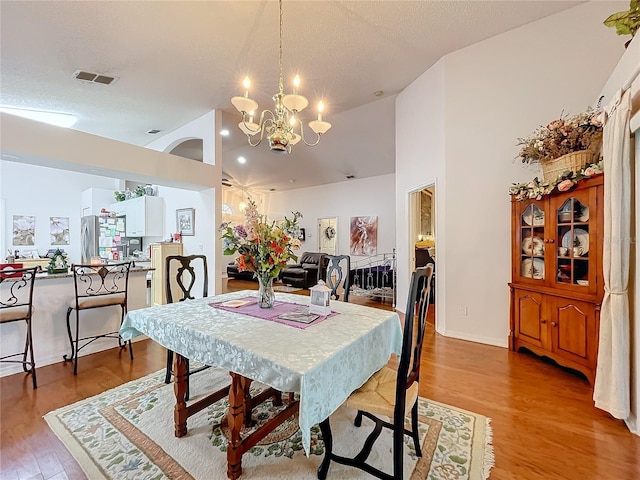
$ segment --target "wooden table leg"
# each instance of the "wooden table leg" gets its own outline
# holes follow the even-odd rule
[[[236,480],[241,476],[242,472],[241,459],[242,461],[243,448],[241,436],[241,431],[244,421],[245,409],[245,400],[249,389],[248,385],[251,381],[244,377],[231,371],[232,382],[229,394],[228,424],[230,431],[230,438],[227,451],[227,462],[228,466],[227,475],[229,479]]]
[[[187,359],[179,354],[174,352],[174,363],[173,367],[174,375],[174,390],[176,398],[176,403],[174,410],[175,436],[180,437],[187,435],[187,422],[188,414],[186,402],[187,378]]]
[[[245,377],[246,382],[244,392],[244,426],[248,428],[253,426],[255,423],[252,418],[252,414],[253,402],[252,398],[250,394],[250,386],[253,380]]]

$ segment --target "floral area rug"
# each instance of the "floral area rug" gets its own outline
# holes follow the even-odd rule
[[[164,384],[164,369],[93,397],[49,413],[44,418],[81,466],[89,479],[114,479],[157,480],[164,479],[197,480],[226,479],[227,429],[220,426],[227,409],[227,399],[222,400],[188,419],[188,435],[181,438],[174,437],[173,408],[175,401],[173,386]],[[479,480],[488,478],[493,462],[492,436],[489,418],[432,401],[420,398],[420,432],[422,436],[422,458],[416,457],[412,441],[405,435],[405,478],[425,480]],[[312,480],[323,457],[324,446],[318,425],[313,429],[311,453],[308,458],[303,450],[296,416],[284,423],[243,456],[243,479],[281,479]],[[360,428],[353,426],[354,411],[341,406],[331,417],[335,453],[354,455],[374,424],[365,418]],[[228,372],[212,368],[191,377],[191,401],[231,382]],[[391,451],[392,437],[390,431],[383,431],[370,458],[370,463],[391,473],[392,457]],[[329,479],[367,479],[372,477],[362,471],[331,462]],[[268,401],[253,410],[253,418],[260,424],[278,409]],[[251,388],[256,392],[264,387],[254,381]]]

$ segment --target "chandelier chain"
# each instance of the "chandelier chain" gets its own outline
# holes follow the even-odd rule
[[[279,93],[283,95],[283,50],[282,46],[283,24],[283,15],[282,0],[279,0]]]

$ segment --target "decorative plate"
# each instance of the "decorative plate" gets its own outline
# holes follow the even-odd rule
[[[587,206],[583,206],[580,215],[576,215],[575,220],[579,222],[588,222],[589,218],[589,207]]]
[[[566,247],[571,250],[574,246],[578,246],[582,248],[582,255],[584,255],[588,252],[589,248],[589,233],[581,228],[576,228],[571,231],[571,230],[564,234],[563,238],[561,243],[563,247]]]
[[[522,251],[529,255],[533,254],[535,250],[540,250],[544,251],[544,245],[543,241],[540,237],[535,236],[531,237],[525,237],[522,242]]]
[[[540,279],[544,279],[544,273],[545,267],[544,260],[537,258],[531,259],[527,258],[522,261],[521,270],[521,275],[526,278]]]
[[[541,210],[534,206],[533,213],[531,213],[531,209],[528,209],[526,213],[522,217],[526,225],[533,226],[544,226],[544,212]]]

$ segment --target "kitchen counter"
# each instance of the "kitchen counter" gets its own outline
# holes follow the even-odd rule
[[[66,317],[68,306],[75,303],[75,287],[72,273],[51,274],[41,273],[36,276],[33,294],[33,310],[32,327],[36,368],[63,361],[62,355],[71,353],[67,330]],[[81,311],[80,316],[81,336],[90,336],[120,329],[121,311],[117,305],[103,308]],[[128,311],[149,307],[147,274],[154,268],[139,265],[130,270],[127,299]],[[24,344],[24,322],[3,324],[0,346],[0,351],[14,351],[16,345]],[[118,343],[114,338],[101,338],[90,344],[80,352],[81,356],[116,347]],[[22,371],[22,365],[3,362],[0,366],[0,377]],[[9,288],[12,284],[9,280],[18,280],[18,278],[8,278],[0,284],[0,288]],[[72,328],[75,332],[75,318],[72,312]],[[78,366],[80,373],[84,367],[81,359]],[[123,362],[129,362],[128,354],[123,356]]]

